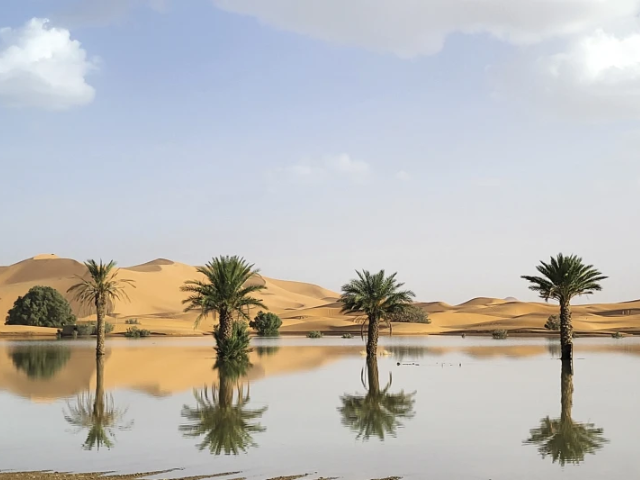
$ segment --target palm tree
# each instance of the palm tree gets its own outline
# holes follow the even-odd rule
[[[190,295],[183,302],[186,306],[185,311],[200,311],[195,322],[195,326],[199,325],[200,321],[210,314],[217,315],[219,319],[219,339],[228,340],[232,335],[233,318],[249,320],[249,309],[253,307],[267,309],[260,299],[253,298],[250,294],[266,289],[265,285],[248,282],[259,274],[259,270],[253,268],[254,264],[248,264],[243,258],[236,256],[221,256],[214,259],[203,267],[199,267],[197,271],[206,277],[206,281],[192,280],[186,282],[180,289]]]
[[[342,287],[342,295],[340,299],[343,313],[356,313],[366,316],[365,320],[368,324],[368,338],[366,350],[368,356],[376,356],[380,321],[389,315],[398,313],[406,309],[411,303],[414,293],[408,290],[399,290],[405,284],[396,282],[396,273],[386,277],[384,269],[373,275],[366,270],[362,272],[356,271],[358,278],[352,280]]]
[[[267,430],[255,421],[263,415],[268,407],[252,410],[245,407],[250,400],[249,390],[245,390],[239,380],[246,372],[248,364],[248,360],[221,363],[216,365],[219,376],[219,387],[211,386],[211,394],[207,388],[194,392],[197,407],[183,406],[182,415],[189,423],[180,426],[180,431],[187,437],[205,437],[197,447],[201,451],[207,449],[213,454],[237,455],[241,452],[245,452],[251,447],[257,447],[252,435]]]
[[[94,396],[84,393],[77,397],[75,407],[67,403],[68,411],[65,415],[65,421],[81,430],[87,429],[88,433],[82,448],[86,450],[92,450],[95,446],[99,450],[102,445],[110,449],[114,446],[115,430],[125,430],[130,428],[134,422],[122,423],[127,410],[116,409],[112,397],[105,394],[104,389],[104,356],[97,356],[96,361],[96,390]]]
[[[609,441],[603,437],[603,429],[597,428],[592,423],[578,423],[573,421],[572,414],[573,379],[571,363],[566,361],[563,364],[561,382],[561,416],[557,419],[543,418],[540,422],[540,426],[530,431],[530,438],[523,443],[538,446],[538,451],[542,457],[551,456],[553,464],[557,462],[562,466],[568,463],[578,464],[583,461],[586,454],[594,454]]]
[[[404,418],[413,418],[414,414],[413,409],[415,392],[411,394],[406,394],[402,392],[395,394],[388,393],[392,383],[392,376],[384,389],[380,389],[377,357],[367,357],[367,365],[368,387],[364,380],[364,368],[361,374],[361,378],[363,385],[367,391],[366,395],[345,395],[341,397],[342,406],[338,408],[342,418],[342,423],[357,434],[357,439],[367,440],[372,436],[376,436],[383,441],[387,433],[395,437],[397,429],[403,425],[399,419]]]
[[[104,264],[101,259],[99,263],[94,260],[89,260],[84,263],[89,272],[89,278],[78,277],[80,282],[70,287],[66,292],[74,295],[73,299],[82,305],[95,306],[97,319],[97,341],[96,354],[100,356],[105,354],[105,315],[111,311],[116,300],[130,300],[125,291],[125,286],[136,287],[133,280],[117,278],[118,272],[115,268],[116,262],[112,260]]]
[[[580,257],[573,255],[565,256],[561,253],[556,257],[551,257],[549,263],[541,261],[537,268],[541,276],[524,276],[520,277],[531,283],[529,288],[537,293],[546,301],[553,299],[558,301],[560,306],[561,360],[571,361],[573,357],[572,329],[570,303],[573,297],[592,294],[602,289],[600,282],[607,277],[591,265],[585,265]]]

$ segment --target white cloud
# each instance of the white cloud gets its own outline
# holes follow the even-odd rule
[[[296,164],[285,166],[269,172],[268,176],[271,181],[294,183],[315,183],[330,180],[337,180],[344,179],[355,182],[360,182],[368,178],[371,172],[369,164],[361,160],[352,159],[349,155],[345,154],[331,156],[327,156],[320,160],[313,161],[307,160]]]
[[[212,0],[217,7],[229,11],[252,16],[269,25],[331,42],[362,47],[376,51],[389,52],[404,57],[433,54],[440,51],[447,36],[454,33],[485,33],[514,44],[533,44],[549,38],[580,33],[624,19],[634,17],[638,12],[638,0],[347,0]]]
[[[399,170],[395,175],[396,178],[401,181],[409,181],[411,178],[409,174],[405,171],[403,170]]]
[[[336,156],[326,158],[324,163],[327,169],[343,173],[357,176],[360,175],[366,175],[370,170],[369,165],[364,161],[352,159],[348,154],[341,154]]]
[[[34,18],[23,27],[18,29],[4,28],[0,30],[0,103],[9,106],[23,106],[50,109],[64,109],[85,105],[93,101],[95,94],[94,90],[84,79],[96,66],[95,61],[87,59],[86,53],[79,42],[71,39],[70,32],[65,29],[49,27],[47,20]]]

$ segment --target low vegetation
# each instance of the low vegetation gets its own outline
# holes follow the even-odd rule
[[[127,329],[124,335],[125,337],[130,338],[145,338],[150,336],[151,334],[150,330],[144,329],[138,329],[140,328],[134,326]]]
[[[89,322],[85,323],[76,325],[77,331],[78,336],[92,336],[97,335],[97,324],[94,322]],[[106,322],[105,325],[105,334],[109,334],[112,333],[116,326],[112,323]]]
[[[611,336],[613,337],[611,338],[619,339],[624,338],[624,334],[623,334],[620,332],[614,332]]]
[[[492,333],[492,337],[495,339],[507,339],[508,337],[508,332],[509,331],[501,329],[503,330],[494,330]]]
[[[140,323],[138,319],[136,318],[133,318],[125,320],[125,324],[130,325],[140,325]]]
[[[345,339],[352,339],[353,337],[354,336],[350,333],[346,333],[342,335],[342,338]]]
[[[307,334],[307,338],[315,339],[322,338],[323,336],[323,334],[319,331],[312,331]]]
[[[398,311],[389,313],[385,318],[393,323],[411,323],[430,324],[431,322],[426,311],[419,307],[414,305],[410,305]]]
[[[214,331],[214,336],[216,343],[217,360],[222,363],[226,362],[239,361],[249,354],[250,336],[247,323],[240,321],[235,321],[232,325],[231,337],[227,338],[222,337],[222,333],[219,324]]]
[[[40,327],[46,327],[59,328],[65,325],[71,325],[75,323],[76,319],[67,300],[56,289],[45,286],[34,286],[23,296],[18,297],[13,306],[9,311],[5,323],[7,325],[22,325]]]
[[[249,326],[255,330],[259,336],[278,336],[280,327],[282,326],[282,321],[278,315],[270,312],[266,313],[261,310],[257,315],[254,320],[250,322]]]
[[[548,318],[547,322],[545,323],[544,328],[551,331],[559,331],[560,329],[560,319],[558,315],[550,315]]]

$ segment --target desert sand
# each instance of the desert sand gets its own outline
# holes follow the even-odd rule
[[[194,328],[195,312],[184,313],[181,302],[184,296],[179,287],[187,280],[199,278],[195,267],[163,259],[157,259],[144,264],[120,269],[119,277],[135,280],[136,288],[127,290],[131,302],[119,302],[107,320],[115,325],[114,334],[122,334],[128,326],[124,323],[127,319],[138,318],[142,327],[158,335],[181,336],[197,336],[209,334],[213,327],[213,318],[205,319],[198,328]],[[480,297],[454,306],[442,302],[418,303],[430,316],[431,324],[393,324],[393,335],[466,334],[485,334],[497,329],[504,329],[516,334],[549,334],[543,327],[549,315],[557,313],[558,308],[555,304]],[[260,295],[266,305],[283,319],[281,333],[302,335],[315,330],[328,334],[359,333],[361,327],[359,318],[340,314],[339,294],[319,286],[306,283],[273,279],[265,276],[255,279],[268,287]],[[3,320],[16,299],[35,285],[51,286],[66,296],[66,290],[87,272],[84,265],[78,261],[47,254],[35,256],[10,266],[0,267],[0,336],[55,336],[55,329],[28,327],[6,326]],[[640,333],[640,300],[613,304],[577,305],[573,307],[573,321],[575,330],[580,334],[609,334],[613,332]],[[81,320],[92,320],[92,312],[72,302],[72,308]]]

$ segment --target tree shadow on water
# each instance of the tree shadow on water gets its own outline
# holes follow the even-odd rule
[[[584,461],[586,454],[596,454],[608,441],[603,435],[604,431],[591,423],[583,423],[575,422],[572,417],[573,393],[573,368],[570,362],[563,362],[561,378],[561,414],[559,418],[553,419],[546,417],[540,420],[540,425],[530,431],[530,436],[523,444],[528,445],[536,445],[542,458],[551,457],[552,462],[563,466],[568,463],[577,465]]]
[[[133,425],[133,421],[127,422],[123,420],[128,410],[116,408],[112,396],[104,393],[104,356],[97,356],[96,361],[96,387],[95,394],[84,392],[77,396],[74,404],[67,403],[67,410],[64,418],[71,425],[77,428],[76,433],[87,429],[87,436],[82,448],[88,450],[99,449],[104,446],[110,449],[115,445],[115,430],[128,430]]]
[[[342,418],[342,424],[356,433],[356,438],[365,441],[369,440],[372,436],[384,441],[386,435],[396,436],[397,429],[403,426],[401,419],[412,419],[415,415],[413,408],[415,401],[414,397],[416,392],[407,395],[403,391],[393,394],[388,392],[392,384],[392,375],[384,388],[380,388],[377,358],[368,357],[366,366],[361,372],[361,381],[367,392],[365,395],[352,395],[346,394],[341,397],[341,405],[338,409]],[[367,374],[367,381],[365,381],[365,369]]]
[[[244,385],[242,381],[251,365],[246,357],[242,359],[217,364],[213,367],[217,370],[219,379],[218,385],[194,390],[196,404],[195,408],[184,404],[181,415],[188,422],[178,427],[185,437],[196,438],[203,437],[197,448],[201,451],[208,449],[213,455],[237,455],[241,453],[246,453],[248,449],[257,446],[253,439],[254,434],[263,432],[267,429],[257,422],[267,410],[267,406],[257,409],[249,409],[250,395],[249,387]]]

